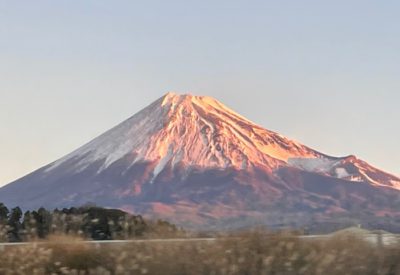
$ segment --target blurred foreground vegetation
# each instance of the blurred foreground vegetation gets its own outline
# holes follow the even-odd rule
[[[48,242],[17,247],[5,247],[0,254],[0,274],[155,274],[222,274],[240,275],[245,274],[273,274],[286,275],[305,274],[310,275],[314,274],[335,275],[353,274],[372,275],[386,274],[395,275],[400,274],[400,249],[398,245],[383,247],[378,247],[364,241],[352,235],[339,235],[326,240],[320,240],[300,239],[295,235],[288,233],[270,233],[262,231],[255,231],[233,236],[221,237],[215,241],[163,242],[149,242],[118,244],[102,244],[98,246],[81,242],[76,238],[69,236],[51,236]]]

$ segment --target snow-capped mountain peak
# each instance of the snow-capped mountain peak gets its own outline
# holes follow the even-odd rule
[[[173,164],[180,163],[191,166],[207,168],[207,167],[220,168],[233,167],[237,169],[244,169],[250,166],[257,165],[276,167],[292,158],[308,158],[323,157],[318,152],[271,131],[266,130],[240,115],[213,98],[205,96],[181,95],[174,93],[168,93],[138,113],[114,128],[58,161],[48,168],[50,170],[71,159],[78,159],[77,169],[83,169],[95,161],[104,160],[103,170],[121,158],[131,155],[132,164],[139,161],[154,161],[159,162],[154,171],[154,175],[162,170],[163,166],[169,162]]]
[[[0,189],[0,200],[10,206],[20,206],[24,208],[79,206],[89,202],[108,207],[115,207],[152,217],[167,219],[185,226],[191,223],[209,229],[210,224],[228,224],[232,227],[246,225],[252,221],[274,226],[282,226],[282,217],[302,227],[307,220],[328,220],[331,215],[345,215],[345,219],[354,217],[354,211],[361,211],[367,222],[381,222],[380,217],[393,217],[389,224],[400,216],[400,179],[373,167],[355,156],[333,157],[323,154],[250,121],[213,98],[186,94],[168,93],[133,116],[70,154]]]

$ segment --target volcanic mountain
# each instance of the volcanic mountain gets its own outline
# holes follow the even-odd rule
[[[354,156],[340,157],[331,157],[266,129],[246,119],[211,97],[206,97],[168,93],[132,117],[68,155],[18,180],[0,188],[0,201],[10,206],[20,206],[26,210],[43,206],[47,208],[78,206],[88,203],[93,203],[100,206],[118,208],[150,217],[166,219],[183,226],[206,228],[223,226],[233,228],[254,224],[263,224],[271,226],[304,226],[316,223],[327,222],[333,217],[337,221],[355,222],[378,225],[391,226],[400,231],[400,179],[377,169]]]

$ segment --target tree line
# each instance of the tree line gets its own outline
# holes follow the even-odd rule
[[[2,203],[0,203],[0,241],[5,242],[14,242],[29,241],[37,239],[46,239],[49,235],[64,234],[73,235],[88,239],[99,240],[128,239],[142,237],[149,235],[166,234],[173,235],[182,231],[174,225],[164,221],[159,221],[153,222],[144,220],[142,216],[138,215],[133,215],[117,209],[107,209],[95,206],[89,206],[65,208],[61,210],[57,209],[50,211],[42,207],[37,210],[22,212],[20,207],[9,209]]]

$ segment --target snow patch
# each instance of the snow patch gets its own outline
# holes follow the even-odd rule
[[[394,187],[398,189],[400,189],[400,181],[394,180],[390,180],[390,182],[392,185]]]
[[[362,166],[357,163],[354,165],[357,167],[360,174],[362,178],[376,185],[384,185],[380,183],[371,178],[367,173],[366,169],[362,167]]]
[[[169,145],[168,151],[167,155],[160,160],[156,166],[153,171],[153,180],[157,177],[160,172],[164,169],[166,165],[171,159],[173,155],[173,152],[172,145]]]
[[[353,182],[363,182],[363,178],[361,176],[357,176],[354,175],[350,176],[349,180]]]
[[[338,178],[342,179],[344,178],[348,178],[350,175],[345,168],[338,167],[340,168],[336,168],[335,171],[336,174]]]
[[[288,160],[288,164],[294,167],[310,172],[315,172],[326,173],[330,171],[334,167],[337,162],[336,160],[332,160],[325,158],[289,158]]]

